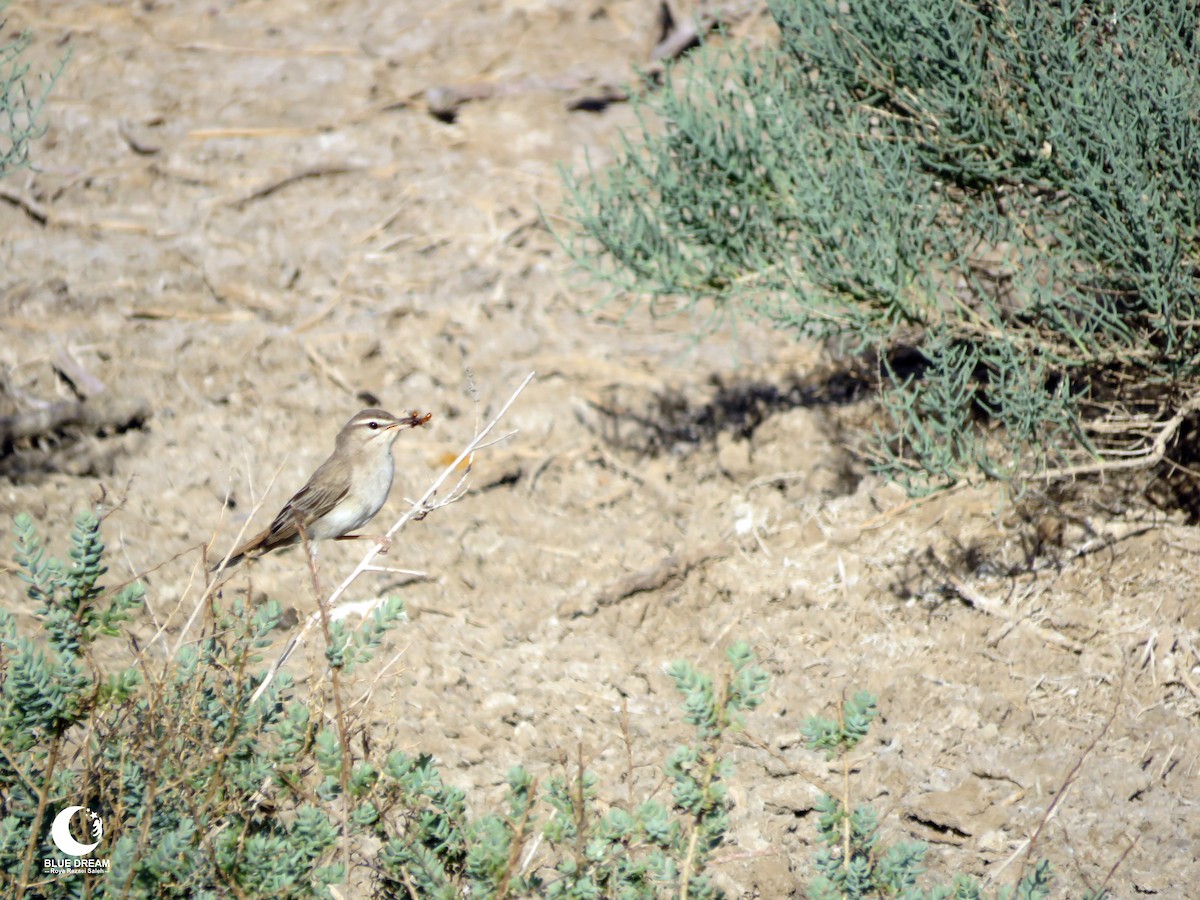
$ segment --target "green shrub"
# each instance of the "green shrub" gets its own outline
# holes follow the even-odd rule
[[[26,82],[30,67],[21,58],[31,42],[30,34],[23,32],[11,40],[0,44],[0,178],[29,163],[29,143],[41,135],[45,129],[37,121],[49,92],[62,69],[62,64],[50,78],[46,79],[41,90],[30,95]],[[0,17],[8,6],[7,0],[0,0]],[[4,23],[0,18],[0,31]]]
[[[595,776],[582,765],[540,787],[523,768],[512,770],[503,811],[473,815],[463,792],[445,784],[432,758],[385,751],[379,763],[352,751],[348,733],[363,722],[350,719],[341,698],[342,677],[365,663],[404,614],[401,603],[389,599],[358,629],[338,620],[329,623],[325,660],[332,674],[302,698],[282,671],[259,700],[250,700],[270,669],[262,655],[282,614],[276,601],[253,608],[236,599],[227,606],[206,594],[209,616],[202,633],[167,660],[156,645],[124,665],[100,666],[101,644],[139,610],[144,592],[137,584],[106,590],[99,519],[85,512],[72,530],[69,564],[50,557],[28,516],[16,518],[16,559],[40,628],[35,635],[20,634],[8,604],[0,608],[0,881],[6,896],[213,897],[330,897],[329,885],[372,883],[377,896],[406,898],[509,897],[721,897],[706,869],[728,826],[726,738],[763,696],[768,679],[744,644],[731,647],[724,675],[718,681],[683,662],[669,667],[695,737],[672,753],[664,768],[669,801],[650,797],[626,804],[602,802]],[[99,815],[105,827],[101,852],[108,871],[44,875],[41,860],[60,857],[48,834],[55,811],[76,803]]]
[[[1154,425],[1196,387],[1200,354],[1200,47],[1195,30],[1200,4],[1151,0],[1051,3],[919,0],[903,3],[840,3],[833,0],[770,0],[781,40],[762,52],[708,47],[668,73],[664,88],[642,99],[643,134],[624,143],[618,164],[584,179],[570,179],[569,216],[579,228],[564,239],[575,260],[617,290],[650,299],[681,298],[694,308],[707,302],[716,323],[747,313],[882,359],[885,416],[873,454],[880,470],[918,492],[979,473],[1008,480],[1090,457],[1094,464],[1156,462]],[[902,346],[919,350],[919,365],[902,370],[889,362]]]
[[[843,761],[844,794],[840,798],[827,793],[818,802],[818,838],[823,847],[816,855],[814,867],[818,875],[809,883],[807,895],[811,900],[873,900],[877,898],[900,898],[910,900],[982,900],[986,895],[976,879],[962,874],[954,878],[952,887],[921,888],[927,845],[912,840],[885,846],[880,841],[877,812],[868,804],[859,804],[851,810],[849,753],[867,736],[872,720],[879,714],[874,696],[861,691],[843,703],[838,720],[812,716],[801,728],[809,749]],[[1015,885],[998,888],[992,896],[999,900],[1046,900],[1053,875],[1048,861],[1036,861],[1031,870],[1017,877]],[[1083,900],[1103,900],[1107,893],[1102,889],[1099,893],[1084,892]]]
[[[579,756],[541,786],[523,767],[513,768],[500,810],[473,812],[465,792],[446,784],[432,757],[390,751],[377,734],[353,751],[348,734],[366,727],[340,703],[341,679],[366,663],[403,616],[402,604],[389,599],[360,627],[329,629],[331,674],[300,697],[286,672],[279,672],[259,700],[250,700],[270,669],[261,657],[282,614],[279,603],[221,605],[208,596],[210,616],[202,632],[172,658],[137,651],[128,664],[99,665],[105,639],[120,636],[138,648],[126,625],[142,606],[143,590],[137,583],[106,589],[99,519],[84,512],[71,530],[69,563],[50,557],[28,516],[16,518],[16,561],[40,627],[34,635],[20,634],[9,603],[0,606],[0,884],[6,897],[330,897],[334,884],[405,900],[538,897],[714,900],[724,896],[709,872],[729,829],[729,740],[763,699],[769,681],[745,643],[730,646],[719,678],[677,661],[666,670],[680,696],[691,739],[670,752],[652,794],[637,798],[631,770],[626,800],[613,800]],[[815,900],[983,898],[978,881],[962,875],[949,887],[920,887],[926,847],[914,841],[883,845],[874,808],[852,804],[850,754],[867,736],[878,711],[873,696],[859,692],[844,703],[836,718],[810,717],[801,728],[809,749],[842,761],[843,794],[820,798],[817,831],[822,848],[812,862],[808,896]],[[93,873],[44,874],[40,861],[60,856],[48,835],[54,812],[77,803],[98,815],[105,827],[99,855],[109,868]],[[1032,900],[1048,896],[1050,865],[1041,861],[991,896]],[[380,748],[378,762],[367,755],[367,744]]]

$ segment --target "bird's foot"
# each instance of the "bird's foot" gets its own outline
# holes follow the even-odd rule
[[[392,539],[386,535],[349,534],[337,537],[335,540],[366,540],[375,541],[379,546],[378,552],[382,555],[386,555],[390,549],[392,544]]]

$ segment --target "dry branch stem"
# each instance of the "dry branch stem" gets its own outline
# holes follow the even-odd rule
[[[305,168],[281,178],[268,183],[258,188],[246,195],[227,204],[236,209],[241,209],[253,201],[264,198],[291,184],[302,180],[327,176],[351,173],[360,171],[362,167],[337,164],[321,165]]]
[[[15,206],[40,225],[47,225],[50,220],[50,214],[47,209],[14,189],[0,186],[0,199]]]
[[[534,805],[532,799],[526,806],[512,838],[509,856],[503,874],[501,881],[497,889],[497,896],[502,900],[510,896],[510,882],[514,873],[519,872],[521,852],[524,848],[527,837],[530,820]],[[536,797],[538,784],[536,778],[531,784],[529,792],[530,799]]]
[[[35,848],[40,838],[47,804],[62,744],[62,736],[56,733],[52,738],[42,786],[38,793],[38,803],[22,863],[21,872],[17,885],[16,899],[21,900],[28,885]]]
[[[595,594],[590,603],[572,612],[571,618],[593,616],[599,609],[616,604],[638,593],[656,590],[676,578],[685,576],[693,569],[715,558],[723,557],[729,554],[731,545],[726,541],[720,541],[703,546],[668,555],[650,567],[624,576],[610,583]]]
[[[496,414],[475,436],[454,461],[447,466],[421,497],[394,523],[381,540],[374,542],[363,558],[354,569],[332,593],[325,602],[332,609],[358,577],[369,569],[382,548],[387,544],[412,520],[424,517],[432,506],[433,499],[444,484],[457,472],[460,465],[471,457],[506,414],[517,398],[535,377],[535,373],[530,372]],[[309,616],[300,632],[289,643],[249,700],[251,705],[261,697],[293,650],[304,640],[314,624],[314,618]],[[365,610],[360,621],[366,621],[382,601],[383,597],[377,597]],[[450,497],[440,505],[451,502],[462,495],[457,486]]]
[[[339,744],[341,749],[340,782],[341,790],[340,806],[342,835],[341,845],[343,872],[350,873],[350,833],[348,828],[350,791],[349,786],[351,751],[345,709],[342,697],[342,687],[339,667],[334,666],[331,674],[332,692],[334,701]],[[322,631],[326,647],[331,648],[333,641],[330,626],[329,606],[324,600],[324,592],[321,585],[315,547],[311,544],[302,522],[298,522],[297,526],[308,562],[311,583],[318,606]]]
[[[1083,645],[1057,632],[1038,625],[1025,619],[1016,619],[998,602],[980,592],[955,575],[941,560],[935,560],[941,569],[942,575],[953,589],[964,601],[980,611],[1009,623],[1014,627],[1021,625],[1029,629],[1042,640],[1047,643],[1062,647],[1076,654],[1080,654],[1085,650]]]
[[[212,578],[206,585],[204,590],[179,634],[175,644],[169,654],[168,659],[174,659],[185,641],[191,628],[207,601],[222,583],[221,579],[226,570],[234,549],[240,546],[246,535],[254,518],[262,507],[271,489],[286,463],[286,456],[268,482],[262,495],[254,505],[237,533],[233,542],[217,567],[212,572]],[[168,623],[173,619],[175,611],[171,612],[146,646],[153,646],[163,634]],[[175,608],[178,610],[187,594],[183,594]],[[207,557],[203,561],[203,566],[207,570]]]
[[[699,836],[699,826],[693,825],[692,832],[690,837],[687,851],[681,875],[679,896],[680,900],[687,900],[688,896],[688,887],[696,849]]]
[[[851,850],[851,818],[850,814],[851,806],[850,781],[850,766],[849,753],[843,751],[841,760],[843,781],[842,790],[843,819],[842,823],[843,839],[843,868],[849,872],[852,857]],[[843,701],[838,708],[838,719],[839,729],[842,734],[846,734],[845,715],[845,702],[843,693]]]
[[[1055,795],[1046,810],[1034,833],[1029,840],[1018,876],[1018,881],[1031,860],[1033,851],[1047,824],[1051,820],[1070,788],[1079,776],[1086,760],[1109,731],[1115,720],[1121,704],[1121,692],[1118,690],[1112,709],[1102,728],[1084,750],[1067,774],[1062,786]]]
[[[336,386],[352,396],[356,393],[354,389],[343,375],[316,350],[312,343],[306,341],[302,343],[304,351],[313,364]]]
[[[67,348],[60,346],[54,356],[52,364],[55,369],[69,384],[81,401],[105,392],[106,386],[86,369],[70,352]]]
[[[1149,447],[1128,457],[1116,459],[1102,459],[1092,462],[1031,473],[1030,476],[1048,481],[1100,474],[1107,472],[1147,468],[1162,462],[1166,456],[1167,449],[1189,415],[1200,411],[1200,393],[1183,403],[1170,418],[1160,423]],[[914,497],[861,523],[858,527],[863,530],[880,527],[898,516],[935,499],[941,498],[961,490],[978,486],[977,480],[966,479],[919,497]],[[1102,427],[1092,430],[1116,433],[1119,427],[1117,423],[1106,420]],[[1145,422],[1134,420],[1130,427],[1149,432],[1149,427]]]
[[[16,440],[43,435],[68,426],[79,426],[90,429],[129,427],[150,417],[150,407],[144,399],[101,395],[85,402],[57,402],[37,410],[0,417],[0,445]]]
[[[921,496],[913,497],[858,524],[858,528],[863,531],[874,529],[889,523],[896,518],[931,501],[946,497],[961,490],[977,486],[974,482],[964,480]]]
[[[1120,470],[1145,468],[1155,465],[1164,459],[1168,445],[1178,432],[1186,418],[1191,414],[1200,410],[1200,393],[1189,399],[1177,410],[1173,416],[1162,423],[1151,445],[1146,452],[1130,458],[1101,460],[1096,462],[1048,470],[1040,474],[1041,479],[1049,480],[1082,476]]]

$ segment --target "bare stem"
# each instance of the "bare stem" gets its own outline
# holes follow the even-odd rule
[[[61,735],[56,733],[52,739],[44,776],[44,782],[38,794],[38,803],[22,863],[21,872],[18,880],[16,896],[17,900],[21,900],[28,886],[35,846],[39,841],[49,793],[53,782],[53,774],[56,768],[62,743]]]
[[[1095,462],[1048,470],[1038,475],[1046,480],[1075,477],[1117,470],[1146,468],[1155,465],[1164,459],[1168,445],[1178,432],[1187,417],[1200,409],[1200,393],[1186,401],[1171,417],[1162,423],[1149,446],[1126,457],[1105,459]]]
[[[341,846],[343,865],[343,877],[348,881],[350,877],[350,838],[348,822],[349,814],[349,785],[351,761],[351,752],[348,729],[342,695],[342,687],[339,665],[332,668],[331,681],[339,743],[341,749],[340,784],[341,789],[340,806],[342,834]],[[316,550],[311,543],[302,522],[296,522],[308,562],[311,582],[318,607],[322,631],[327,650],[332,647],[333,639],[330,628],[329,604],[324,599],[324,592],[320,581]]]

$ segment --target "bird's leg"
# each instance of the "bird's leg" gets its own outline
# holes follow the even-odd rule
[[[380,545],[379,553],[384,556],[389,552],[392,543],[392,539],[386,535],[349,534],[336,537],[335,540],[369,540],[374,541]]]
[[[318,551],[316,542],[310,540],[303,523],[298,517],[296,522],[298,534],[309,561],[309,567],[313,588],[319,602],[324,593],[320,583],[318,561]]]

